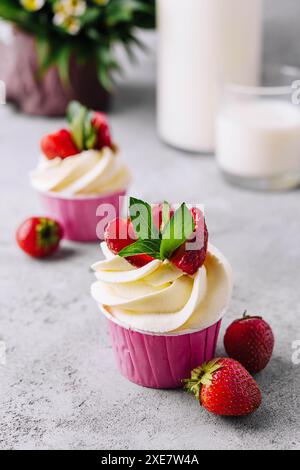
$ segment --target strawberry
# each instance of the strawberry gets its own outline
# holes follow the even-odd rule
[[[28,219],[23,223],[19,227],[16,234],[16,239],[19,246],[25,253],[33,257],[40,258],[49,256],[55,252],[58,248],[63,235],[62,227],[55,221],[47,218],[39,217],[33,217]]]
[[[211,413],[222,416],[246,416],[257,410],[261,404],[262,398],[260,390],[257,384],[251,376],[243,366],[235,360],[226,358],[218,358],[192,371],[191,375],[191,379],[184,380],[186,390],[194,394],[204,408]]]
[[[178,268],[184,272],[190,275],[195,274],[200,267],[204,264],[206,257],[208,245],[208,232],[204,216],[201,210],[192,207],[191,211],[195,224],[195,236],[194,241],[197,237],[198,242],[196,243],[201,243],[202,247],[201,249],[187,250],[186,243],[179,247],[173,255],[171,259],[172,263]]]
[[[109,223],[105,231],[105,235],[104,237],[108,247],[112,253],[117,254],[122,250],[128,246],[134,243],[137,239],[132,225],[130,220],[126,220],[118,218]],[[142,267],[149,263],[149,262],[154,261],[152,257],[145,254],[133,255],[135,256],[126,257],[127,261],[137,267]]]
[[[41,149],[45,156],[50,160],[59,157],[63,159],[78,154],[78,150],[72,138],[71,132],[65,129],[62,129],[55,133],[47,135],[41,139]]]
[[[243,318],[235,321],[230,325],[226,332],[224,339],[224,343],[227,354],[231,357],[239,361],[250,373],[255,374],[261,371],[266,367],[270,360],[274,349],[274,335],[270,326],[260,317],[255,317],[247,316],[245,313]]]
[[[98,112],[94,112],[92,118],[92,124],[94,128],[96,128],[98,134],[97,143],[97,149],[101,149],[105,147],[114,148],[110,133],[110,130],[107,117],[104,113]]]

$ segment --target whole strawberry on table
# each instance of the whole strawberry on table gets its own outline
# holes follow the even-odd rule
[[[191,378],[184,380],[185,389],[195,395],[201,406],[211,413],[222,416],[231,416],[236,417],[249,415],[256,411],[260,406],[262,401],[262,396],[259,387],[255,381],[242,365],[233,359],[225,358],[218,358],[193,370],[191,374]]]
[[[60,242],[63,237],[63,229],[59,223],[51,219],[44,217],[31,217],[22,223],[17,230],[16,235],[16,239],[19,246],[25,253],[32,257],[39,258],[44,258],[50,256],[58,250]]]
[[[224,343],[225,349],[229,357],[233,358],[239,361],[251,374],[255,374],[261,372],[268,364],[272,356],[275,341],[273,332],[270,326],[262,317],[247,315],[246,311],[243,318],[234,321],[227,329],[224,339]]]

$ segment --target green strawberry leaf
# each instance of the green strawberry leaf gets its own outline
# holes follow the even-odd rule
[[[131,197],[130,200],[130,208],[129,206],[130,217],[133,227],[139,239],[144,240],[159,240],[160,236],[158,231],[154,223],[152,215],[152,210],[151,206],[147,203],[141,200]]]
[[[118,255],[125,258],[131,256],[142,254],[146,254],[153,257],[153,258],[161,260],[160,259],[160,240],[138,240],[138,241],[128,246],[121,251],[120,251]]]
[[[184,244],[187,239],[191,236],[195,229],[195,225],[194,220],[190,212],[185,203],[183,203],[180,207],[174,214],[174,215],[168,222],[165,226],[162,233],[162,237],[160,249],[161,259],[170,259],[172,255],[180,246]]]
[[[87,108],[83,106],[77,101],[74,101],[69,104],[67,111],[67,117],[70,127],[71,132],[73,139],[77,146],[80,151],[84,149],[84,127],[88,112]]]

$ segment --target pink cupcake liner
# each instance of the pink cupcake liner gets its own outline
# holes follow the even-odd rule
[[[40,193],[42,203],[47,213],[46,215],[60,222],[64,230],[64,238],[68,240],[84,242],[103,240],[103,234],[97,234],[97,226],[101,219],[96,213],[99,206],[103,204],[109,204],[114,206],[115,210],[114,218],[119,216],[119,198],[125,196],[126,192],[124,191],[97,197],[88,197],[66,198],[60,196],[53,193]]]
[[[222,320],[202,331],[184,334],[174,335],[157,335],[145,334],[125,328],[119,325],[112,320],[108,320],[110,334],[118,368],[122,375],[132,382],[145,387],[160,389],[173,389],[182,387],[182,379],[189,378],[192,370],[215,357],[216,347]]]

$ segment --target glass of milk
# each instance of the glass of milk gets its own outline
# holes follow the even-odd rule
[[[225,87],[216,126],[216,158],[223,174],[231,182],[250,189],[275,190],[289,189],[300,185],[300,70],[289,68],[284,69],[286,76],[281,80],[282,85],[276,87],[274,80],[270,81],[270,85],[259,87],[247,87],[236,85],[229,85]]]

